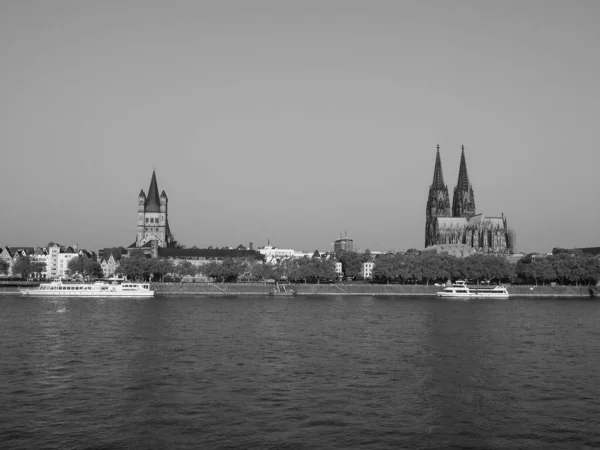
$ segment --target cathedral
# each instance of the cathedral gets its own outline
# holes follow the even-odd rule
[[[511,248],[506,218],[503,213],[500,217],[484,217],[483,213],[476,214],[474,191],[469,181],[464,149],[463,145],[461,157],[457,184],[454,189],[451,206],[449,191],[444,181],[439,148],[438,144],[434,170],[433,181],[430,187],[426,208],[425,247],[446,244],[465,244],[480,252],[489,253],[509,253]]]
[[[166,194],[163,190],[159,197],[155,171],[153,172],[147,197],[142,189],[138,197],[138,216],[136,242],[130,247],[151,247],[152,241],[156,241],[157,246],[162,248],[167,247],[173,242],[173,237],[170,231],[168,220],[168,199]]]

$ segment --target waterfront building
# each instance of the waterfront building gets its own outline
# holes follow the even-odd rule
[[[52,278],[62,278],[66,277],[69,263],[71,259],[75,258],[79,256],[79,254],[77,246],[71,246],[67,247],[63,247],[56,255],[56,260],[57,264],[54,266],[57,268],[56,275],[51,275]]]
[[[47,249],[42,247],[37,247],[33,253],[30,256],[29,254],[31,262],[37,262],[42,263],[44,270],[38,274],[34,275],[39,277],[44,279],[48,277],[48,268],[49,254]]]
[[[361,272],[363,279],[368,280],[366,279],[371,279],[373,276],[373,271],[375,264],[373,261],[370,261],[362,263]]]
[[[54,244],[46,249],[47,254],[46,267],[46,277],[52,279],[59,278],[63,278],[67,276],[68,265],[71,259],[81,256],[88,258],[96,258],[93,253],[83,249],[79,249],[77,244],[65,247],[57,244]]]
[[[353,251],[353,239],[348,238],[346,234],[343,238],[340,233],[340,238],[335,240],[334,243],[334,252],[337,253],[341,251]]]
[[[31,262],[40,262],[44,264],[45,270],[38,274],[31,274],[33,275],[51,279],[64,277],[68,268],[68,264],[71,259],[80,255],[85,257],[94,258],[94,254],[86,250],[80,250],[77,245],[66,247],[62,247],[56,243],[47,248],[41,247],[36,248],[32,247],[5,247],[0,250],[0,257],[9,263],[9,271],[6,276],[20,275],[13,273],[13,268],[18,258],[26,256],[29,257]]]
[[[122,247],[118,247],[114,248],[108,248],[100,249],[98,253],[98,260],[103,272],[103,277],[108,278],[115,276],[116,269],[119,267],[121,258],[127,254],[127,250]]]
[[[1,249],[0,254],[0,258],[4,260],[8,263],[8,272],[6,275],[2,274],[2,276],[11,276],[15,275],[13,271],[14,264],[20,256],[27,256],[34,255],[35,251],[34,247],[10,247],[6,246]]]
[[[468,176],[464,147],[462,149],[457,185],[454,189],[453,203],[451,208],[447,185],[444,181],[439,146],[438,144],[434,172],[433,181],[430,186],[426,209],[425,238],[425,247],[444,244],[466,244],[479,252],[490,253],[510,253],[510,236],[506,218],[503,213],[499,216],[486,217],[483,213],[475,214],[475,204],[474,191]]]
[[[168,198],[164,190],[159,194],[155,171],[153,171],[147,197],[142,189],[138,196],[138,215],[136,241],[129,248],[151,247],[151,244],[154,240],[158,246],[162,248],[167,247],[173,243],[173,237],[170,230],[168,219]]]
[[[315,252],[307,252],[299,251],[292,249],[281,249],[270,245],[270,240],[268,246],[258,247],[258,252],[263,255],[265,263],[276,264],[284,260],[296,258],[309,257],[313,257]]]
[[[263,258],[260,253],[254,250],[238,249],[218,249],[208,248],[204,249],[194,248],[189,249],[181,248],[158,248],[157,256],[171,260],[176,265],[184,261],[188,261],[196,267],[200,267],[211,262],[222,262],[225,258],[240,259],[250,262],[262,262]]]
[[[335,272],[337,276],[339,279],[343,278],[343,267],[342,262],[338,261],[336,261],[335,264]]]
[[[6,274],[4,273],[0,273],[0,276],[4,276],[3,277],[12,275],[13,257],[10,251],[10,248],[6,246],[7,247],[4,247],[0,248],[0,259],[4,260],[8,265],[8,270]]]

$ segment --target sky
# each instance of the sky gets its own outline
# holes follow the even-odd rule
[[[1,195],[0,246],[39,246],[52,241],[93,250],[135,242],[138,192],[148,190],[153,169],[169,200],[169,224],[177,240],[188,247],[267,245],[307,251],[329,250],[342,232],[354,240],[355,248],[385,251],[424,247],[426,200],[439,144],[445,181],[451,193],[457,181],[462,144],[478,211],[490,217],[504,214],[517,235],[517,251],[529,252],[600,245],[598,192],[600,92],[597,79],[600,72],[600,1],[358,1],[346,0],[260,1],[63,1],[8,0],[0,2],[0,117]]]

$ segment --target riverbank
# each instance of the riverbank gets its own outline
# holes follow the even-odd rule
[[[296,285],[288,285],[287,288],[296,291],[298,295],[313,296],[337,296],[341,295],[354,296],[362,295],[379,296],[434,296],[443,287],[420,285],[392,285],[358,284],[300,284]],[[154,283],[150,285],[156,296],[179,296],[183,295],[196,296],[267,296],[273,286],[263,284],[253,283]],[[589,291],[587,286],[578,287],[572,286],[507,286],[509,294],[514,297],[557,297],[590,298]],[[0,287],[0,295],[14,295],[19,293],[16,287]]]
[[[299,284],[297,285],[288,285],[287,288],[295,290],[298,295],[318,296],[347,295],[399,296],[435,296],[443,287],[427,285],[389,285],[367,284]],[[267,295],[273,287],[269,285],[252,283],[156,283],[151,285],[157,296],[164,295],[229,295],[233,296],[254,295]],[[589,297],[589,291],[587,287],[557,286],[508,286],[510,296],[527,297]]]

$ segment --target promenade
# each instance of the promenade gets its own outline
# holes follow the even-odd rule
[[[390,285],[368,284],[292,284],[287,286],[295,291],[300,295],[317,295],[321,296],[344,295],[402,296],[433,296],[444,287],[428,285]],[[156,283],[151,285],[157,295],[267,295],[272,288],[272,285],[253,283]],[[526,297],[589,297],[589,291],[587,286],[578,287],[574,286],[508,286],[508,290],[511,296]]]

